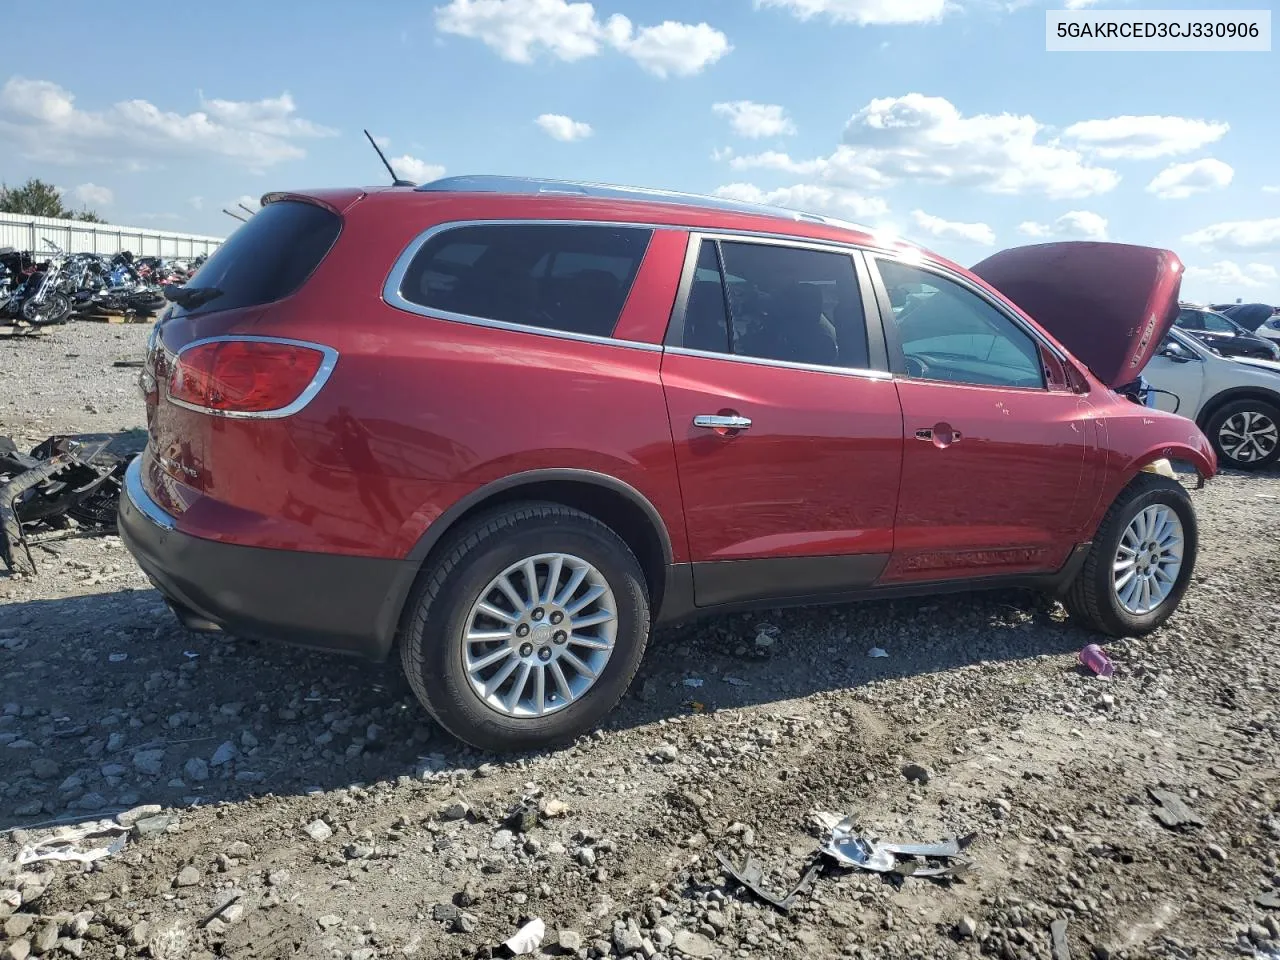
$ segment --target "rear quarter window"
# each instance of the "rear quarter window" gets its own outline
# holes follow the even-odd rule
[[[224,310],[264,305],[284,298],[298,291],[327,255],[340,233],[343,220],[330,210],[305,201],[282,200],[267,204],[238,229],[215,251],[186,285],[187,289],[215,288],[221,291],[219,295],[190,310],[173,304],[175,312],[200,315]]]
[[[450,228],[430,238],[414,256],[399,284],[399,296],[409,304],[445,314],[569,333],[607,337],[612,335],[646,251],[652,231],[643,228],[588,225],[493,224]]]

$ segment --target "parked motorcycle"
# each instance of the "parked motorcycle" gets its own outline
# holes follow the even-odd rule
[[[19,318],[33,325],[47,325],[65,322],[71,316],[72,304],[70,294],[74,291],[63,274],[67,258],[65,251],[46,238],[44,243],[55,252],[50,258],[27,273],[19,286],[12,292],[4,306],[5,314],[10,317]]]

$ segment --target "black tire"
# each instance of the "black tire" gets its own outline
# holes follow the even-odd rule
[[[595,728],[624,695],[639,667],[649,636],[650,619],[648,590],[642,569],[629,547],[612,529],[583,512],[557,504],[532,502],[507,506],[481,516],[447,538],[422,573],[411,598],[399,639],[402,665],[416,697],[439,724],[458,739],[481,749],[498,752],[530,750],[565,743]],[[463,662],[462,642],[471,608],[490,581],[521,559],[549,552],[563,552],[583,559],[602,574],[617,602],[617,632],[612,653],[594,684],[577,700],[542,718],[512,718],[488,706],[471,687]]]
[[[1246,471],[1256,470],[1273,464],[1280,456],[1280,435],[1271,441],[1271,449],[1253,460],[1238,459],[1228,452],[1228,446],[1221,435],[1225,425],[1234,418],[1251,414],[1265,417],[1272,429],[1280,432],[1280,407],[1261,399],[1242,399],[1225,404],[1207,419],[1205,432],[1223,466]]]
[[[1155,474],[1143,472],[1138,474],[1112,504],[1099,527],[1086,561],[1067,591],[1064,602],[1073,619],[1081,625],[1113,637],[1137,636],[1149,633],[1165,623],[1178,607],[1193,575],[1198,549],[1198,527],[1193,505],[1185,488],[1175,480]],[[1123,533],[1139,512],[1154,504],[1165,504],[1173,509],[1182,525],[1184,542],[1182,565],[1170,593],[1160,605],[1146,614],[1136,615],[1125,609],[1116,593],[1113,577],[1113,567]]]

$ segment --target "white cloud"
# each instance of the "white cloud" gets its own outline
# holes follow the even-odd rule
[[[1266,185],[1261,189],[1266,193],[1270,193],[1275,194],[1280,193],[1280,185]]]
[[[187,114],[163,110],[144,99],[120,101],[102,110],[83,110],[76,106],[75,94],[54,83],[14,76],[0,88],[0,140],[13,144],[27,159],[55,163],[82,163],[91,159],[136,170],[165,157],[221,157],[255,172],[306,155],[300,141],[335,135],[334,131],[297,116],[296,104],[288,93],[257,101],[235,101],[200,98],[201,109]]]
[[[757,103],[747,100],[717,103],[713,105],[713,111],[728,118],[733,131],[739,135],[748,138],[760,138],[796,134],[796,128],[792,120],[787,116],[784,108],[779,105]]]
[[[1191,162],[1171,165],[1159,173],[1145,189],[1163,199],[1185,199],[1195,194],[1224,188],[1230,184],[1234,175],[1234,168],[1222,161],[1210,158]]]
[[[1271,286],[1280,281],[1280,272],[1274,267],[1266,264],[1252,263],[1242,265],[1232,261],[1222,260],[1205,267],[1187,267],[1185,274],[1186,280],[1197,284],[1202,287],[1233,290],[1240,288],[1262,288]]]
[[[396,157],[388,158],[397,176],[421,184],[443,177],[446,167],[436,164],[432,164],[411,155],[406,154]]]
[[[591,136],[593,131],[589,123],[574,120],[568,116],[548,113],[538,116],[535,122],[542,130],[554,139],[564,142],[571,142],[584,139]]]
[[[912,212],[912,217],[916,227],[933,237],[946,240],[960,240],[982,245],[991,245],[995,243],[995,233],[988,224],[980,222],[973,223],[949,221],[917,209]]]
[[[1048,224],[1029,221],[1021,223],[1018,228],[1019,232],[1030,237],[1042,239],[1053,238],[1079,240],[1104,241],[1108,238],[1108,220],[1099,214],[1089,211],[1069,211]]]
[[[720,162],[731,159],[735,154],[734,148],[730,147],[718,148],[713,148],[711,156],[712,161],[716,162]]]
[[[596,56],[609,47],[635,60],[644,69],[660,78],[694,75],[732,51],[727,36],[705,23],[691,24],[668,20],[658,25],[636,28],[626,16],[617,13],[602,22],[592,3],[563,0],[453,0],[434,11],[439,31],[482,41],[504,59],[518,63],[531,63],[541,51],[568,62]]]
[[[1280,217],[1255,220],[1221,222],[1184,236],[1185,241],[1201,247],[1226,251],[1248,251],[1280,248]]]
[[[1153,159],[1193,152],[1221,139],[1231,129],[1228,123],[1174,116],[1120,116],[1112,118],[1083,121],[1068,126],[1063,135],[1078,146],[1106,159]]]
[[[76,186],[72,192],[76,199],[87,205],[102,206],[107,206],[112,204],[114,200],[113,190],[89,182]]]
[[[948,6],[947,0],[756,0],[756,7],[775,7],[785,9],[803,21],[822,16],[838,23],[854,23],[860,25],[902,24],[934,22],[942,18]]]
[[[889,208],[883,198],[866,196],[847,189],[811,184],[799,184],[767,191],[751,183],[734,183],[718,187],[716,195],[725,198],[788,208],[801,211],[859,220],[877,220],[886,216]]]

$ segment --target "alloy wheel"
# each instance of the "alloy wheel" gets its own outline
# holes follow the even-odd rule
[[[1271,417],[1262,412],[1243,410],[1227,418],[1218,429],[1218,439],[1220,447],[1229,458],[1241,463],[1253,463],[1264,459],[1273,453],[1280,442],[1280,429]]]
[[[1121,537],[1113,565],[1113,583],[1116,596],[1126,611],[1139,616],[1151,613],[1168,598],[1173,589],[1182,566],[1185,540],[1181,521],[1173,508],[1165,504],[1154,504],[1143,509],[1132,519]]]
[[[618,628],[617,603],[605,576],[589,562],[570,554],[550,553],[529,557],[508,567],[482,590],[467,616],[462,652],[464,667],[473,692],[491,709],[510,718],[538,718],[560,711],[585,695],[596,684],[614,649]]]

